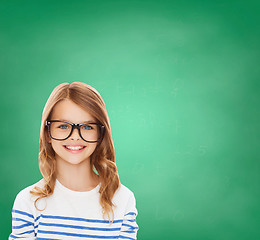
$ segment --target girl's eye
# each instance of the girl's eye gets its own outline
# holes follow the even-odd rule
[[[84,128],[82,129],[87,130],[92,129],[92,127],[88,125],[86,125],[82,127]]]
[[[63,129],[67,129],[69,127],[66,125],[60,125],[59,128]]]

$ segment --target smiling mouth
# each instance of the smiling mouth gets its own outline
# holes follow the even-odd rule
[[[76,151],[84,149],[86,146],[77,146],[63,145],[66,149]]]

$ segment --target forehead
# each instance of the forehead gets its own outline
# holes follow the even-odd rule
[[[54,106],[51,116],[51,120],[64,120],[69,121],[73,123],[77,123],[89,121],[95,121],[93,116],[88,112],[70,100],[68,99],[66,99],[59,102]]]

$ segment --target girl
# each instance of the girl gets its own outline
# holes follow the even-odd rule
[[[115,161],[115,152],[112,137],[110,123],[104,101],[96,89],[82,82],[61,83],[52,92],[43,110],[39,146],[39,167],[43,178],[34,184],[20,191],[15,198],[12,211],[12,232],[9,236],[9,240],[14,239],[96,239],[136,239],[139,227],[136,222],[137,211],[134,193],[120,182]]]

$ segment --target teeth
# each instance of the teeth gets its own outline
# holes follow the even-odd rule
[[[65,147],[72,150],[78,150],[83,148],[84,147],[76,146],[78,147],[66,146]]]

